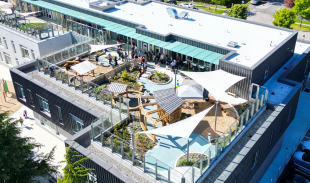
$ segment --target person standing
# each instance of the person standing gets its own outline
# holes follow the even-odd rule
[[[119,65],[118,64],[117,61],[117,57],[115,55],[114,63],[115,61],[115,66]]]
[[[125,54],[125,61],[128,62],[128,55],[126,51]]]
[[[169,68],[168,65],[169,67],[169,62],[167,58],[166,60],[166,70],[169,70]]]
[[[108,57],[109,61],[109,63],[110,65],[112,61],[112,57],[110,53],[109,53]]]
[[[147,68],[147,61],[145,61],[144,66],[144,72],[146,72]]]
[[[23,120],[21,116],[19,120],[20,122],[22,128],[23,126]]]
[[[140,58],[142,55],[142,51],[140,49],[138,55]]]
[[[27,117],[27,112],[28,111],[24,110],[24,115],[23,113],[25,120]]]

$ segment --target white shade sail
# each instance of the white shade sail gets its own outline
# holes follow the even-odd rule
[[[82,75],[91,71],[97,68],[97,66],[96,66],[90,62],[88,61],[84,61],[71,67],[71,69],[72,69],[78,73],[78,74]]]
[[[221,96],[222,95],[223,95],[225,91],[231,87],[231,86],[245,78],[245,77],[238,76],[233,74],[231,74],[222,70],[215,70],[217,71],[203,72],[191,72],[179,71],[186,75],[194,80],[211,93],[214,98],[218,101]]]
[[[199,113],[195,115],[170,125],[159,128],[153,129],[148,131],[140,132],[138,133],[146,133],[150,134],[167,135],[174,136],[178,137],[189,138],[192,133],[197,126],[201,121],[206,114],[211,110],[214,105],[210,107]]]
[[[123,44],[119,44],[105,45],[95,45],[89,44],[89,45],[91,49],[90,53],[91,53],[102,50],[107,49],[113,47],[115,47]]]
[[[42,12],[43,11],[34,11],[36,12],[32,12],[20,13],[19,12],[17,13],[18,15],[27,16],[31,15]]]
[[[183,85],[179,87],[178,88],[178,96],[183,99],[203,99],[203,94],[202,87],[199,85]]]

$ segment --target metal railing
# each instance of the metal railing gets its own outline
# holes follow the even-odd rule
[[[200,155],[193,165],[188,168],[185,173],[181,173],[174,168],[169,166],[158,159],[152,156],[140,149],[135,147],[133,138],[132,136],[131,142],[126,141],[111,133],[110,130],[113,129],[114,124],[108,123],[101,119],[99,119],[92,123],[92,129],[93,141],[94,141],[109,149],[114,153],[120,154],[122,158],[131,162],[133,166],[143,169],[144,173],[146,173],[160,181],[165,182],[178,182],[182,183],[187,182],[196,182],[210,166],[217,161],[217,160],[229,146],[241,133],[247,126],[253,122],[257,115],[263,109],[267,102],[268,91],[267,89],[257,97],[255,101],[248,106],[232,125],[231,125],[221,134],[219,138],[211,140],[213,144],[208,147],[205,152],[200,154]]]

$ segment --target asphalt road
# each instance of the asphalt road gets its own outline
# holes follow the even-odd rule
[[[249,9],[248,16],[247,20],[257,22],[266,24],[271,25],[273,25],[272,20],[273,22],[273,15],[275,12],[276,11],[284,7],[284,1],[282,0],[272,0],[270,1],[263,1],[257,5],[249,5]],[[310,41],[310,31],[308,32],[299,31],[298,36],[299,39],[303,39],[303,35],[305,35],[305,40],[306,40]]]

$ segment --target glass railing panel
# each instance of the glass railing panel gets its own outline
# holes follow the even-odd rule
[[[158,160],[157,161],[157,180],[161,181],[162,182],[168,182],[168,175],[170,167],[164,163]]]
[[[61,61],[62,61],[61,52],[59,52],[55,54],[55,62],[57,63]]]
[[[83,53],[83,50],[82,45],[78,45],[77,47],[76,45],[76,50],[77,54],[79,54]]]
[[[147,154],[145,158],[146,163],[145,164],[145,169],[146,173],[147,173],[152,176],[155,177],[155,170],[156,158],[153,157]]]
[[[102,140],[103,144],[102,145],[106,147],[111,148],[111,136],[110,132],[105,132],[103,135],[103,139]]]
[[[144,161],[144,154],[145,154],[142,150],[135,147],[134,150],[136,151],[134,151],[135,153],[135,157],[134,164],[141,169],[143,169]]]
[[[61,69],[57,67],[55,67],[55,70],[56,80],[58,80],[62,81],[62,76],[61,78],[62,72],[61,74]]]
[[[131,162],[132,162],[132,148],[130,148],[130,144],[126,142],[125,141],[123,145],[125,146],[123,147],[124,153],[124,158]]]
[[[65,50],[63,50],[62,53],[63,60],[65,60],[69,58],[69,54],[67,49]]]

